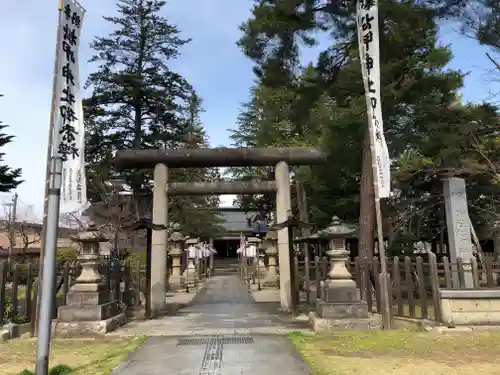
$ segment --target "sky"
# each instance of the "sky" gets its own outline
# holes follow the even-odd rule
[[[57,14],[57,0],[25,0],[21,8],[18,0],[2,0],[0,4],[0,44],[3,50],[0,66],[0,93],[5,96],[0,99],[0,120],[9,126],[5,131],[16,136],[15,141],[1,149],[6,153],[4,159],[6,164],[23,170],[24,183],[18,187],[21,214],[39,218],[43,211],[45,168],[56,36]],[[182,48],[180,57],[171,63],[172,69],[182,74],[195,88],[203,100],[205,111],[202,118],[212,146],[230,145],[228,129],[233,128],[242,103],[249,98],[249,90],[253,82],[252,64],[237,47],[236,42],[241,34],[238,26],[249,17],[253,0],[169,0],[164,10],[165,16],[182,31],[182,37],[191,38],[192,42]],[[445,25],[440,32],[441,43],[451,46],[454,58],[449,67],[469,73],[465,80],[463,100],[478,102],[489,98],[491,93],[500,91],[500,86],[487,78],[492,66],[485,56],[486,48],[480,46],[473,40],[459,35],[455,25]],[[83,83],[94,67],[86,62],[92,55],[89,44],[95,35],[104,36],[110,32],[109,24],[101,17],[114,14],[116,10],[113,0],[80,0],[87,11],[82,30],[80,56],[80,78]],[[302,56],[304,61],[314,58],[320,46],[308,51]],[[0,203],[10,201],[12,194],[1,194]],[[229,205],[233,197],[224,196],[223,205]]]

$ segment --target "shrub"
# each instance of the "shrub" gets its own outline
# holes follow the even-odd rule
[[[5,310],[4,311],[4,316],[2,317],[0,317],[1,318],[0,325],[1,326],[8,323],[10,319],[11,314],[13,309],[12,301],[10,297],[8,296],[6,296],[4,302],[3,300]]]
[[[22,315],[18,315],[16,314],[13,319],[11,319],[13,308],[12,300],[10,296],[6,296],[4,302],[5,312],[4,310],[4,315],[0,321],[0,326],[6,324],[10,322],[16,324],[21,324],[29,322],[29,317],[24,316]]]
[[[66,365],[59,365],[54,367],[49,370],[49,375],[65,375],[72,374],[73,372],[72,368]],[[19,373],[19,375],[34,375],[34,373],[33,372],[26,369]]]
[[[77,249],[73,248],[58,248],[56,251],[56,261],[61,264],[63,264],[67,262],[72,262],[76,260],[78,253]]]
[[[66,365],[59,365],[54,367],[49,371],[49,375],[64,375],[73,373],[73,372],[72,368]]]

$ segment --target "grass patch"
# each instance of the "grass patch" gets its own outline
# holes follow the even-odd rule
[[[334,334],[303,335],[299,333],[290,333],[290,338],[300,353],[313,369],[315,375],[352,375],[356,374],[371,375],[403,375],[415,373],[430,375],[467,375],[479,372],[491,375],[500,374],[500,332],[470,332],[459,334],[435,334],[401,330],[386,332],[341,332]]]
[[[121,362],[126,359],[128,354],[137,348],[145,340],[144,336],[134,338],[107,338],[72,340],[53,340],[52,346],[50,368],[61,364],[67,365],[73,369],[73,374],[78,375],[106,375]],[[16,339],[0,345],[0,375],[10,375],[17,374],[25,369],[34,371],[34,364],[36,345],[36,340],[26,339]]]

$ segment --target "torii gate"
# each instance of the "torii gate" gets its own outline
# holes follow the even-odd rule
[[[268,192],[276,192],[276,222],[283,222],[287,220],[291,205],[289,165],[320,165],[326,163],[326,153],[315,148],[212,148],[167,150],[147,149],[132,149],[116,151],[115,160],[117,168],[154,168],[153,212],[152,217],[155,224],[168,227],[168,195],[209,195],[232,194],[250,194]],[[241,181],[227,182],[221,181],[209,183],[198,182],[180,183],[168,183],[168,168],[242,167],[249,166],[270,166],[275,165],[275,181]],[[162,315],[166,308],[165,290],[166,286],[167,230],[152,230],[152,260],[150,302],[152,316]],[[290,273],[291,265],[289,253],[289,237],[287,228],[283,228],[278,231],[278,248],[280,267],[280,298],[282,311],[291,312],[292,302]]]

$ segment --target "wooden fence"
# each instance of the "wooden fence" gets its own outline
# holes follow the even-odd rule
[[[475,288],[500,289],[500,264],[492,257],[486,257],[480,262],[474,257],[468,265],[460,261],[452,264],[446,256],[437,262],[436,255],[425,255],[413,257],[395,257],[388,260],[388,270],[391,279],[392,315],[441,321],[441,314],[439,300],[439,289],[464,287],[465,273],[471,274]],[[0,260],[0,325],[10,321],[14,323],[31,323],[33,333],[36,302],[38,291],[38,266],[30,263],[10,263]],[[139,261],[131,262],[106,261],[101,266],[101,274],[111,293],[114,300],[118,300],[128,311],[141,310],[143,301],[148,299],[149,292],[146,280],[146,266]],[[293,290],[302,306],[306,309],[314,308],[316,300],[320,295],[320,282],[326,279],[329,265],[325,258],[308,261],[295,257],[293,261],[296,276]],[[376,276],[381,271],[378,259],[357,258],[347,265],[370,311],[374,313],[381,312],[378,280]],[[57,265],[57,277],[55,295],[55,315],[58,307],[65,303],[67,293],[81,272],[79,263],[68,263]],[[259,274],[258,269],[254,263],[248,262],[246,267],[242,268],[242,277],[249,282],[256,282]],[[210,276],[208,261],[196,262],[197,280]],[[458,276],[459,285],[453,285],[452,276],[455,272]]]
[[[441,314],[439,296],[439,289],[456,289],[465,287],[465,273],[471,273],[475,288],[486,289],[493,289],[500,288],[500,264],[491,257],[485,257],[482,264],[478,264],[477,258],[472,258],[470,263],[466,264],[459,260],[454,264],[445,256],[438,262],[434,253],[425,256],[409,257],[394,257],[388,260],[388,271],[390,275],[390,293],[392,297],[392,312],[394,316],[427,319],[441,321]],[[367,302],[369,311],[376,313],[381,312],[381,299],[377,276],[380,272],[380,264],[378,258],[357,258],[353,261],[349,262],[347,266],[361,292],[361,298]],[[320,295],[320,281],[326,279],[329,265],[327,260],[317,258],[308,265],[295,259],[295,271],[298,276],[296,280],[295,293],[299,293],[301,304],[313,304]],[[454,285],[452,281],[452,275],[455,271],[458,275],[459,285]],[[304,271],[309,266],[309,272]]]
[[[459,260],[453,264],[447,257],[443,257],[438,261],[434,254],[424,254],[416,257],[395,257],[388,259],[388,271],[390,275],[390,291],[393,316],[426,319],[441,321],[441,311],[439,295],[439,290],[444,288],[449,289],[465,287],[465,276],[468,272],[472,277],[474,284],[474,288],[487,289],[493,289],[500,288],[500,264],[491,256],[485,256],[480,263],[475,257],[467,264]],[[327,259],[315,257],[312,261],[308,262],[296,256],[293,260],[296,275],[292,289],[302,310],[306,311],[314,309],[315,303],[321,292],[321,281],[326,279],[329,266]],[[380,264],[378,258],[358,258],[347,263],[347,267],[360,290],[362,299],[367,303],[369,311],[373,313],[381,313],[381,302],[380,289],[377,276],[380,272]],[[242,268],[241,275],[246,281],[255,283],[258,277],[255,265],[249,261],[247,267]],[[458,285],[452,282],[452,273],[458,274]]]
[[[25,323],[31,323],[33,335],[35,329],[36,303],[39,290],[38,265],[30,263],[9,263],[5,261],[0,261],[0,326],[8,322],[20,324]],[[102,262],[100,270],[104,282],[110,291],[112,300],[118,300],[122,308],[129,311],[142,310],[144,301],[149,295],[146,279],[146,266],[139,261],[131,262],[110,261]],[[67,293],[81,272],[81,265],[76,262],[69,262],[62,264],[58,264],[56,268],[56,288],[54,292],[54,318],[57,318],[57,311],[58,307],[65,304]],[[207,259],[196,263],[197,281],[210,276],[210,272]],[[145,315],[149,315],[146,310]]]

